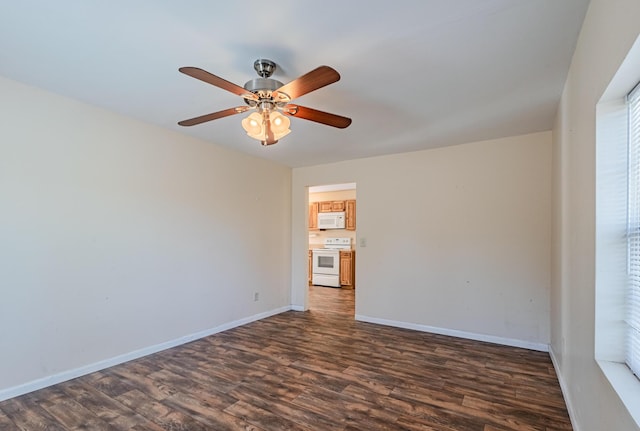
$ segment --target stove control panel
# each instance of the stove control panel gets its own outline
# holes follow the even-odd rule
[[[351,247],[351,238],[325,238],[324,242],[324,246],[327,248],[331,248],[350,249]]]

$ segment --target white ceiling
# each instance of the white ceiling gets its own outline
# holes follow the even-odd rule
[[[588,0],[404,0],[388,1],[340,0],[306,1],[116,0],[4,1],[0,7],[0,75],[179,132],[294,167],[422,149],[550,130]],[[177,121],[243,104],[240,97],[177,72],[180,66],[197,66],[241,86],[256,76],[252,65],[256,58],[272,59],[280,67],[272,77],[286,83],[322,64],[334,67],[342,76],[338,82],[296,99],[294,103],[353,118],[353,124],[344,130],[292,118],[292,133],[273,146],[263,147],[245,134],[239,122],[245,115],[232,116],[189,128],[178,126]]]

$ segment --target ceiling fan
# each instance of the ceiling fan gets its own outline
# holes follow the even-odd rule
[[[178,70],[187,75],[233,93],[242,97],[247,105],[239,106],[181,121],[177,124],[184,126],[191,126],[237,114],[253,110],[249,116],[242,120],[242,126],[250,137],[261,141],[261,145],[272,145],[290,132],[290,121],[288,117],[295,117],[339,128],[347,128],[353,121],[349,118],[290,103],[292,100],[337,81],[341,78],[338,72],[328,66],[321,66],[286,84],[270,78],[277,66],[272,60],[259,59],[254,62],[254,69],[260,77],[249,81],[242,87],[225,80],[204,70],[194,67],[182,67]]]

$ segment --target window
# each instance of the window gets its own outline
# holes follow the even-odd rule
[[[640,36],[636,41],[596,105],[596,218],[595,269],[596,273],[595,308],[595,344],[594,354],[596,362],[637,425],[640,427],[640,407],[639,348],[640,298],[639,294],[640,272],[640,87],[629,92],[640,79]],[[631,366],[635,367],[635,376]]]
[[[627,96],[628,112],[628,218],[627,237],[628,259],[628,275],[629,279],[626,306],[626,340],[625,361],[636,376],[640,376],[640,88],[638,86]]]

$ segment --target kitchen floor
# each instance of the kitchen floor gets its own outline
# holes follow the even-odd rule
[[[353,318],[355,313],[355,289],[349,289],[310,285],[309,288],[309,308],[311,312],[331,313]]]

